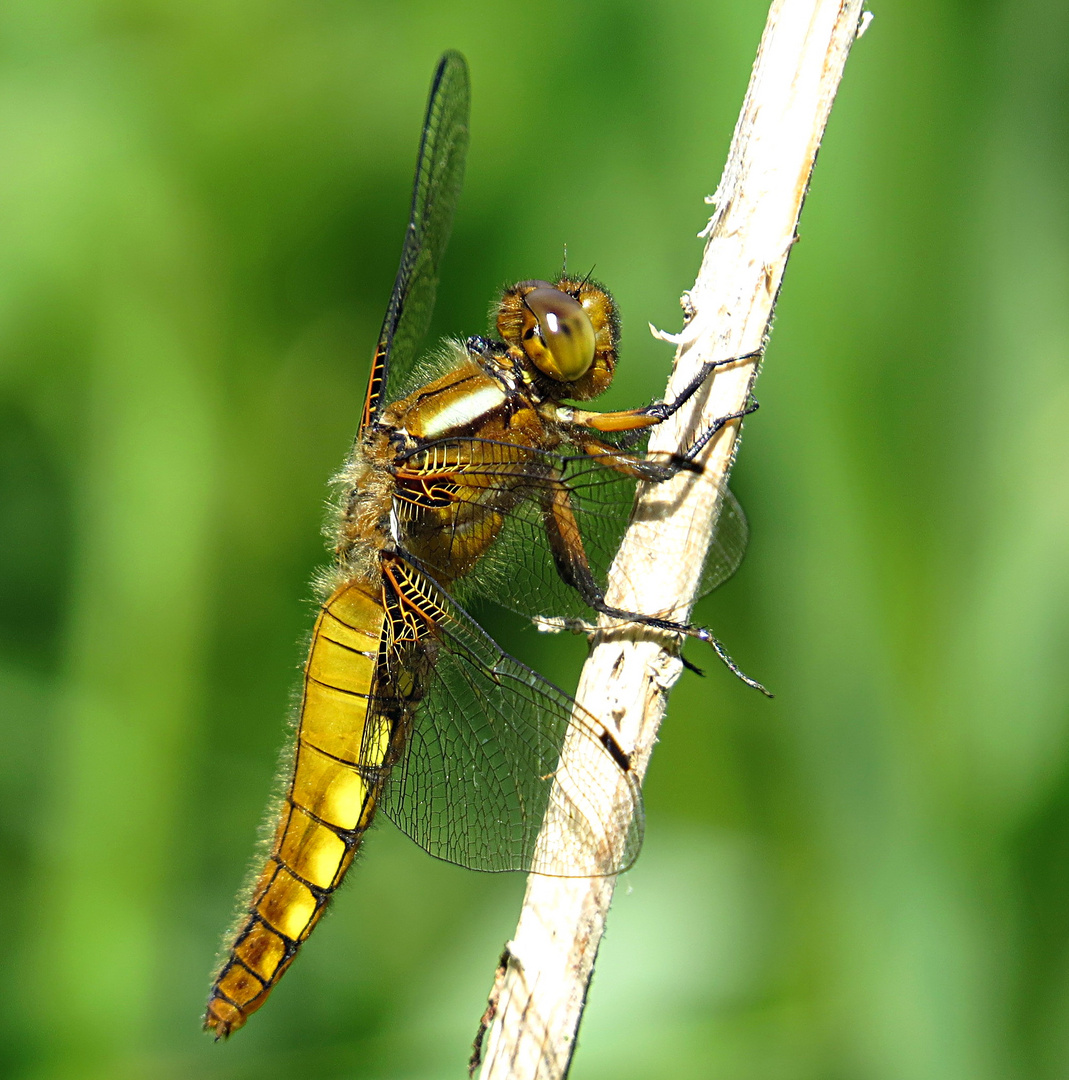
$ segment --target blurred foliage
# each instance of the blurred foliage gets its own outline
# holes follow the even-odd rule
[[[764,0],[520,5],[329,0],[8,0],[0,10],[0,868],[4,908],[0,1074],[34,1079],[459,1077],[524,884],[436,864],[383,824],[330,916],[264,1010],[228,1045],[213,1045],[198,1029],[212,958],[251,852],[295,685],[326,487],[354,432],[371,348],[396,266],[427,79],[443,47],[463,49],[473,73],[472,154],[435,320],[438,333],[480,332],[494,291],[509,280],[554,273],[566,242],[571,266],[595,265],[625,312],[625,353],[612,405],[646,401],[663,387],[671,355],[644,326],[678,327],[677,296],[694,279],[703,225],[764,21]],[[743,665],[778,692],[769,704],[718,670],[680,681],[648,780],[648,847],[619,890],[575,1065],[575,1077],[771,1080],[977,1080],[1069,1074],[1069,366],[1069,8],[1051,1],[886,0],[851,59],[816,172],[735,479],[755,534],[744,570],[701,610]],[[526,634],[523,646],[550,676],[571,686],[583,645]]]

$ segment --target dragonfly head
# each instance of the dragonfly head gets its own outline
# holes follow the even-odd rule
[[[615,305],[607,290],[589,279],[578,281],[561,277],[555,284],[540,280],[524,281],[505,291],[498,311],[497,328],[503,339],[517,358],[524,360],[549,383],[552,396],[583,401],[601,394],[611,382],[615,365],[618,327]]]

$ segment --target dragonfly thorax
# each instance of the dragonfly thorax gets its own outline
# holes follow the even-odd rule
[[[337,522],[334,530],[336,571],[345,577],[356,573],[376,583],[379,577],[379,554],[388,543],[390,514],[394,485],[387,466],[394,456],[387,431],[376,429],[368,432],[355,446],[347,463],[334,480],[340,491]],[[332,589],[337,583],[332,579],[328,583]]]

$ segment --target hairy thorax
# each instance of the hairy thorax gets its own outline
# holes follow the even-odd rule
[[[379,430],[371,430],[355,444],[349,459],[334,480],[340,490],[334,536],[336,561],[335,578],[361,578],[376,586],[380,583],[379,554],[389,543],[389,527],[394,485],[390,470],[394,454],[387,434]]]
[[[380,422],[366,429],[337,480],[342,491],[335,540],[337,575],[379,581],[379,554],[400,547],[420,561],[442,586],[467,575],[490,546],[531,479],[531,469],[538,469],[538,452],[560,443],[556,425],[540,414],[523,388],[478,364],[459,346],[454,367],[386,409]],[[515,483],[501,482],[511,474]]]

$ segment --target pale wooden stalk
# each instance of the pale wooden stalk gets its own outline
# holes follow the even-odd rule
[[[861,0],[776,0],[772,4],[723,175],[716,192],[702,264],[690,297],[691,316],[676,340],[679,347],[665,400],[671,400],[709,360],[741,356],[763,347],[813,166],[849,50],[865,24]],[[530,876],[519,923],[497,974],[480,1036],[485,1033],[482,1080],[552,1080],[567,1074],[615,882],[615,878],[569,879]],[[703,556],[719,512],[719,495],[733,460],[739,424],[732,421],[710,445],[703,476],[686,475],[642,492],[638,512],[613,566],[608,599],[616,607],[652,614],[671,611],[685,619],[697,588]],[[619,727],[621,746],[633,747],[638,768],[643,774],[665,709],[666,694],[682,668],[672,643],[659,634],[628,629],[601,633],[584,670],[576,697],[592,712]],[[710,422],[743,409],[758,368],[752,359],[720,369],[689,404],[653,433],[650,450],[685,448]],[[565,746],[565,756],[585,751],[578,738]]]

